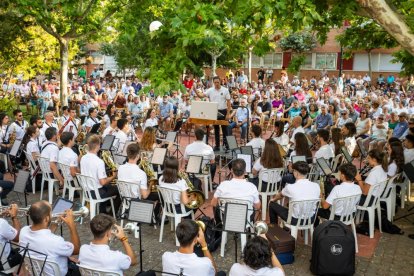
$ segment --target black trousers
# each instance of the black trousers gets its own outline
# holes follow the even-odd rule
[[[270,202],[269,207],[269,211],[270,223],[273,224],[277,224],[278,222],[278,217],[279,217],[285,221],[287,220],[288,216],[288,208],[285,207],[275,202]],[[296,225],[298,221],[297,218],[296,218],[292,216],[291,225]],[[312,221],[314,221],[316,217],[316,213],[312,218]]]
[[[215,142],[215,146],[218,147],[220,146],[220,126],[218,125],[214,125]],[[226,137],[228,134],[227,130],[227,126],[221,125],[221,129],[223,134],[223,142],[224,146],[228,148]],[[217,111],[221,112],[220,113],[224,115],[225,116],[218,116],[218,120],[224,120],[226,115],[227,115],[227,109],[222,109]]]
[[[117,212],[121,204],[121,200],[120,198],[119,191],[116,185],[114,185],[108,184],[98,189],[101,198],[106,198],[116,196],[113,200],[114,204],[114,209],[115,215]],[[106,213],[106,208],[111,205],[109,201],[105,201],[105,202],[100,203],[100,212]],[[94,191],[91,191],[91,195],[95,200],[96,198]]]

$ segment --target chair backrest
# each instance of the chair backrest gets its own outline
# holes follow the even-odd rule
[[[73,180],[73,182],[76,188],[80,188],[76,177],[72,177],[70,170],[70,166],[66,165],[62,163],[58,162],[58,167],[62,173],[63,177],[64,177],[64,181],[67,182],[68,185],[71,185],[70,181]]]
[[[396,188],[396,181],[400,176],[400,174],[397,174],[395,175],[389,179],[385,187],[383,192],[382,193],[380,198],[383,200],[386,199],[392,195],[392,190]]]
[[[312,182],[317,182],[319,176],[318,165],[315,163],[314,163],[310,165],[310,169],[308,174],[307,179]]]
[[[334,220],[334,217],[338,210],[341,214],[339,220],[344,223],[347,224],[351,222],[354,218],[356,213],[356,208],[359,202],[361,195],[359,194],[355,195],[346,197],[336,198],[333,202],[330,215],[329,220]]]
[[[248,209],[246,221],[249,222],[250,220],[250,218],[254,211],[253,207],[251,202],[247,200],[238,199],[230,198],[219,198],[218,201],[218,205],[220,209],[220,217],[222,221],[224,220],[224,216],[226,203],[233,203],[244,204],[248,206]]]
[[[78,265],[80,273],[83,276],[121,276],[122,274],[115,272],[100,270],[84,266],[80,265]]]
[[[371,205],[371,206],[375,206],[377,203],[388,181],[388,180],[381,182],[371,186],[368,193],[364,203],[362,207],[368,207],[369,203],[372,201],[373,201]],[[375,195],[379,195],[380,196],[375,196]]]
[[[282,183],[281,182],[282,176],[284,172],[284,168],[276,168],[274,169],[264,169],[259,172],[259,181],[258,188],[259,192],[263,190],[262,189],[262,180],[265,175],[267,178],[267,186],[266,191],[262,191],[265,192],[268,193],[280,191],[281,185],[277,185]]]
[[[124,198],[141,198],[140,191],[140,183],[136,183],[124,181],[117,180],[117,186],[121,197]]]
[[[27,255],[24,260],[25,266],[30,275],[37,276],[46,276],[44,275],[50,276],[59,276],[61,275],[59,267],[57,263],[46,259],[46,263],[44,258],[38,258],[31,255],[30,254],[30,259]],[[43,266],[43,271],[41,274],[42,268]]]
[[[316,216],[316,212],[319,206],[320,199],[312,199],[314,200],[293,201],[289,202],[289,209],[288,213],[287,224],[292,224],[292,217],[294,217],[298,220],[296,226],[299,229],[303,228],[307,228],[311,225],[313,225]]]
[[[181,191],[174,189],[162,187],[158,186],[158,192],[164,211],[170,213],[175,214],[176,210],[174,201],[174,197],[178,194],[180,195]],[[186,213],[184,204],[180,203],[181,213]]]
[[[29,162],[30,168],[33,172],[37,167],[36,162],[34,160],[32,155],[27,153],[27,152],[23,150],[24,153]]]
[[[98,190],[95,186],[96,181],[94,178],[87,176],[79,174],[77,174],[76,177],[81,188],[82,188],[84,195],[87,199],[93,199],[91,192],[94,191],[95,197],[98,200],[102,199],[101,198]]]
[[[52,172],[50,168],[50,162],[48,158],[40,157],[39,156],[38,162],[42,172],[44,175]]]

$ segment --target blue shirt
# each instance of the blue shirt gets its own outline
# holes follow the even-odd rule
[[[408,122],[404,121],[405,122],[398,122],[393,131],[392,137],[401,138],[403,138],[403,134],[405,133],[408,128]]]
[[[333,124],[332,115],[328,113],[324,115],[321,112],[316,118],[316,127],[317,129],[321,129],[327,127],[328,125],[331,126]]]
[[[289,117],[292,118],[293,118],[300,115],[301,109],[300,107],[296,108],[291,108],[289,111]]]
[[[248,115],[247,115],[250,111],[246,108],[239,107],[236,112],[237,121],[240,122],[244,121],[245,120],[246,120]],[[249,114],[250,116],[250,113]]]
[[[165,105],[163,102],[160,105],[160,113],[161,117],[163,117],[164,118],[169,116],[171,111],[173,110],[173,104],[169,102],[168,101]]]

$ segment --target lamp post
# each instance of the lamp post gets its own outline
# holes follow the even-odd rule
[[[339,69],[339,73],[338,77],[341,77],[342,76],[343,64],[343,47],[341,42],[340,44],[340,61],[339,59],[340,64]],[[346,29],[350,27],[350,22],[348,20],[344,20],[346,21],[343,21],[343,26],[342,26],[345,31],[346,31]]]

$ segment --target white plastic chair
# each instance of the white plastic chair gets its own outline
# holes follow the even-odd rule
[[[130,201],[129,199],[133,198],[137,198],[139,199],[141,198],[140,189],[140,183],[136,183],[117,180],[117,187],[122,200],[122,212],[120,213],[124,214],[127,209],[129,209]],[[122,218],[121,223],[121,227],[123,227],[124,220]]]
[[[46,263],[44,257],[42,258],[35,257],[31,255],[30,254],[30,259],[27,255],[24,260],[24,261],[26,268],[29,273],[29,275],[38,276],[59,276],[61,275],[60,270],[58,264],[54,261],[47,260]],[[44,267],[42,274],[41,275],[42,268],[44,263],[45,263]]]
[[[39,157],[38,162],[42,172],[41,192],[40,196],[40,200],[42,200],[43,196],[44,182],[48,182],[48,200],[51,205],[53,201],[53,191],[54,187],[58,187],[56,193],[58,196],[59,190],[58,191],[59,186],[59,182],[58,180],[51,177],[50,174],[52,174],[52,172],[50,168],[50,163],[49,159],[43,157]],[[56,182],[57,186],[54,186]]]
[[[395,214],[396,198],[396,186],[395,182],[396,180],[400,175],[399,173],[388,180],[388,182],[379,200],[379,202],[385,202],[386,204],[387,214],[387,218],[391,223],[393,220],[393,218]]]
[[[80,273],[83,276],[122,276],[122,274],[115,272],[108,271],[104,270],[91,268],[86,266],[78,265]]]
[[[310,169],[308,175],[307,174],[307,179],[312,182],[318,182],[319,176],[318,165],[315,163],[314,163],[310,165]]]
[[[284,168],[278,168],[274,169],[264,169],[259,172],[259,178],[258,189],[259,193],[261,196],[262,206],[262,210],[261,212],[262,216],[262,220],[265,221],[266,219],[266,212],[268,208],[268,197],[275,195],[280,191],[281,185],[280,187],[282,177],[284,172]],[[267,176],[268,181],[267,182],[267,186],[266,191],[262,191],[262,182],[263,176]]]
[[[102,198],[101,197],[99,193],[98,188],[96,188],[96,182],[97,180],[91,177],[79,174],[77,174],[77,180],[83,191],[82,201],[81,205],[85,207],[85,202],[89,202],[90,204],[90,219],[92,220],[94,216],[98,213],[99,213],[99,204],[106,201],[110,201],[114,218],[116,219],[115,210],[114,206],[113,199],[112,197]],[[91,192],[94,191],[95,197],[95,199],[93,198]]]
[[[343,155],[339,154],[334,157],[336,158],[333,158],[331,164],[332,172],[337,172],[337,170],[340,164],[342,164],[344,158]]]
[[[332,205],[331,211],[330,215],[329,220],[334,220],[335,218],[336,209],[340,206],[342,206],[342,212],[340,216],[339,221],[340,221],[346,225],[351,225],[352,230],[355,238],[355,245],[356,253],[358,253],[358,245],[356,231],[355,221],[356,209],[360,199],[361,195],[354,195],[352,196],[344,197],[335,199]]]
[[[409,203],[410,202],[411,190],[411,183],[409,179],[406,175],[407,174],[403,173],[403,178],[402,182],[398,183],[394,183],[397,185],[396,186],[400,187],[400,191],[401,207],[403,210],[405,207],[405,201],[406,199]]]
[[[13,266],[15,267],[10,267],[9,262],[8,264],[6,253],[5,255],[4,247],[9,243],[1,242],[0,243],[0,253],[3,252],[3,254],[1,257],[1,262],[3,265],[3,270],[0,270],[0,275],[4,275],[13,273],[14,274],[17,270],[19,266],[20,265]]]
[[[219,198],[218,201],[218,206],[220,209],[220,213],[221,219],[224,223],[224,216],[226,203],[233,203],[244,204],[248,206],[247,218],[246,219],[247,223],[246,224],[246,230],[249,225],[250,217],[253,212],[253,208],[252,204],[248,201],[246,200],[227,198]],[[220,251],[220,257],[224,257],[225,246],[227,242],[227,235],[228,235],[227,231],[222,231],[222,237]],[[241,234],[241,239],[240,237],[241,245],[241,250],[243,250],[246,244],[247,240],[247,235],[245,234]]]
[[[192,219],[194,219],[194,214],[193,210],[186,211],[184,204],[180,203],[181,213],[177,213],[174,202],[174,195],[178,193],[180,195],[181,191],[173,189],[162,187],[158,187],[158,193],[160,197],[162,205],[163,210],[161,222],[159,242],[162,242],[165,218],[167,216],[174,220],[174,230],[173,227],[173,223],[171,223],[171,231],[175,230],[182,218],[191,215]],[[178,240],[176,237],[176,246],[180,246]]]
[[[203,169],[203,173],[197,174],[194,175],[198,178],[201,178],[203,183],[203,188],[206,200],[208,199],[209,189],[212,191],[213,191],[212,184],[213,180],[211,179],[211,175],[210,166],[206,165],[208,169],[206,174]]]
[[[363,205],[364,206],[357,206],[357,223],[363,220],[364,214],[366,210],[368,213],[370,238],[374,238],[374,231],[375,213],[376,209],[378,218],[379,225],[379,229],[382,234],[381,219],[381,210],[380,206],[379,201],[380,196],[388,180],[385,181],[371,186],[369,190],[368,194]],[[368,207],[372,197],[373,199],[372,205]],[[379,195],[374,197],[374,194]]]
[[[25,151],[23,151],[25,155],[29,162],[29,169],[31,177],[32,187],[32,191],[34,195],[36,191],[35,189],[36,183],[36,176],[33,176],[35,172],[36,171],[38,166],[34,160],[31,154],[29,154]],[[41,172],[40,168],[38,172],[41,173]]]
[[[311,218],[315,216],[320,203],[320,199],[313,199],[315,200],[291,201],[289,203],[289,207],[287,220],[285,221],[282,220],[282,225],[283,225],[291,229],[291,234],[296,240],[297,238],[298,230],[305,230],[305,236],[304,240],[306,245],[308,244],[308,239],[307,230],[311,231],[310,232],[310,240],[312,240],[314,228],[313,223],[314,225],[314,220]],[[299,210],[299,215],[296,225],[292,225],[293,210]]]
[[[58,162],[58,167],[61,171],[64,178],[64,185],[62,195],[63,198],[65,198],[66,192],[67,189],[68,191],[68,199],[72,201],[74,200],[74,195],[75,191],[81,191],[82,189],[79,185],[76,177],[72,177],[70,171],[70,166]],[[73,181],[74,186],[72,186],[70,179],[74,180]]]

